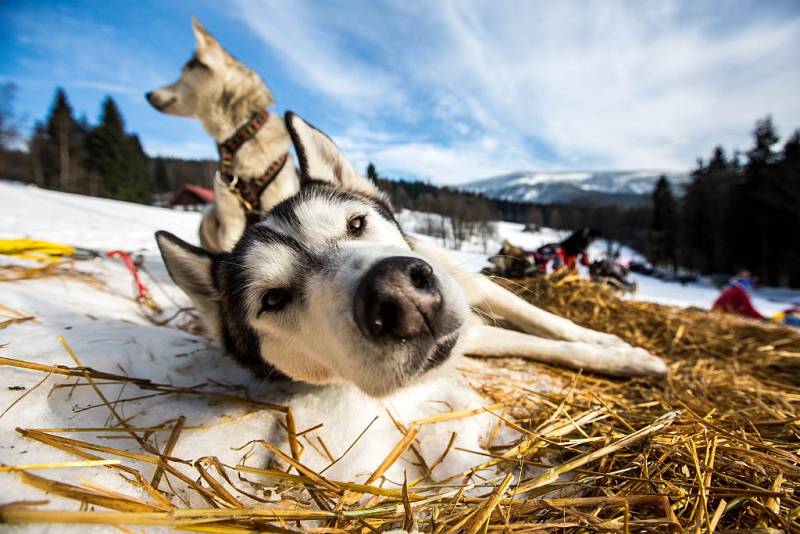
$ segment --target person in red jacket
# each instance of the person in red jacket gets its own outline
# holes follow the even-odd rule
[[[748,271],[743,272],[729,280],[728,284],[713,304],[712,310],[733,314],[749,318],[762,320],[766,319],[753,307],[749,294],[753,287],[755,281]]]
[[[575,271],[579,258],[581,264],[588,267],[590,263],[588,252],[589,245],[595,240],[601,236],[601,231],[591,228],[584,228],[574,232],[567,238],[560,243],[560,249],[557,255],[561,265],[565,267],[571,271]]]

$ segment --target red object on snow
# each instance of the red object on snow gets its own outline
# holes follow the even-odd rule
[[[764,318],[753,306],[746,291],[737,285],[731,285],[724,289],[713,305],[712,310],[739,315],[744,317],[763,320]]]
[[[171,206],[181,205],[188,206],[196,206],[200,205],[213,204],[215,197],[214,191],[194,184],[183,184],[176,192],[170,202]]]
[[[107,253],[108,258],[117,258],[121,259],[128,271],[133,277],[133,285],[136,289],[136,301],[147,303],[151,299],[150,294],[139,275],[139,268],[128,253],[121,250],[112,250]]]

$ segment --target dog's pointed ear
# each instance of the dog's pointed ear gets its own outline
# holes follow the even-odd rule
[[[357,192],[370,196],[383,196],[370,180],[359,175],[347,160],[333,141],[325,134],[289,110],[285,115],[285,122],[293,142],[298,158],[301,171],[303,178],[326,182]]]
[[[209,252],[185,242],[171,233],[164,231],[160,231],[155,234],[157,243],[168,272],[173,281],[189,296],[197,308],[210,320],[215,320],[218,310],[217,304],[218,294],[213,278],[213,265],[216,257]]]
[[[192,22],[193,31],[196,39],[196,51],[198,58],[208,63],[215,63],[224,60],[226,53],[220,44],[204,27],[197,18],[193,17]]]

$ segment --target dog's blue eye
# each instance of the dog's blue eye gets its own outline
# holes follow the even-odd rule
[[[260,312],[277,312],[284,308],[291,301],[291,294],[289,289],[283,288],[274,288],[266,291],[263,295],[261,301],[261,308]]]
[[[353,237],[358,237],[363,234],[363,233],[366,228],[366,215],[359,215],[361,216],[356,216],[348,220],[347,228],[348,230],[348,234]]]

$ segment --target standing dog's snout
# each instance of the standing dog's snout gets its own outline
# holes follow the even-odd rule
[[[419,258],[397,256],[383,259],[372,266],[362,279],[355,294],[354,303],[355,321],[366,336],[376,340],[388,339],[405,340],[427,332],[435,337],[434,326],[436,317],[442,305],[442,298],[436,277],[431,266]]]

